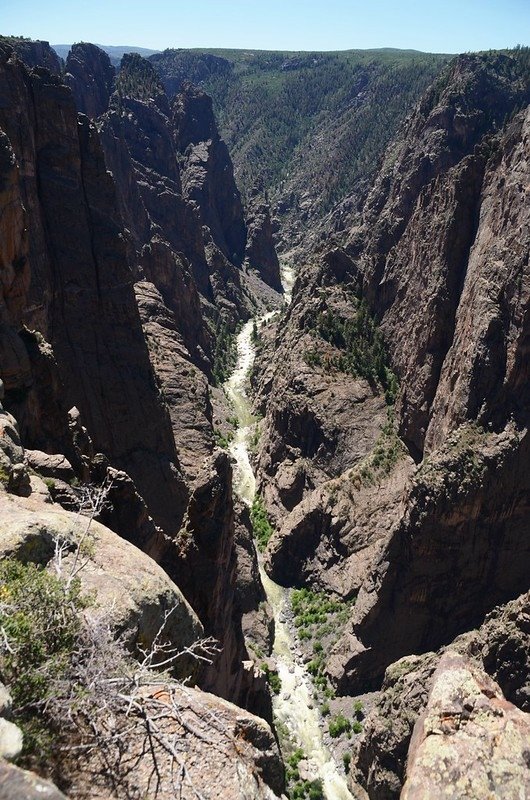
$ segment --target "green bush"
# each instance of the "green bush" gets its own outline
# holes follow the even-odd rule
[[[328,726],[329,733],[332,738],[336,738],[340,736],[344,733],[349,733],[352,727],[350,721],[345,718],[341,711],[329,721]]]
[[[358,720],[354,720],[352,724],[351,729],[353,733],[357,734],[361,733],[363,729],[362,726],[361,722]]]
[[[45,760],[51,743],[49,723],[45,725],[38,715],[50,696],[50,685],[66,673],[75,648],[80,627],[80,611],[89,604],[89,598],[81,596],[79,580],[73,580],[70,585],[43,568],[31,563],[26,564],[5,558],[0,564],[0,627],[4,636],[4,645],[0,650],[0,673],[4,682],[9,686],[15,711],[15,719],[24,732],[24,754],[38,754]]]
[[[223,449],[228,449],[230,444],[233,440],[233,433],[229,432],[226,437],[217,429],[214,429],[213,434],[214,432],[214,439],[217,446]]]
[[[261,668],[265,674],[267,681],[272,692],[276,695],[280,694],[281,688],[281,680],[277,671],[271,668],[265,663],[263,663]]]
[[[312,351],[307,351],[303,353],[303,358],[307,365],[312,367],[315,366],[322,366],[322,358],[320,353],[315,350],[310,350]]]
[[[273,532],[273,529],[269,521],[262,496],[256,494],[252,504],[250,514],[254,537],[257,543],[258,549],[263,553]]]
[[[308,792],[308,796],[309,800],[326,800],[323,792],[323,785],[321,780],[317,779],[310,782]]]
[[[351,753],[347,752],[345,752],[342,757],[345,773],[348,774],[350,770],[351,760]]]

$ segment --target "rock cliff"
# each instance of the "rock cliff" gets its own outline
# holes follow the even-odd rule
[[[529,666],[526,654],[529,645],[528,610],[529,597],[528,592],[515,600],[492,611],[478,630],[461,635],[448,646],[437,653],[432,652],[404,657],[387,668],[382,687],[372,711],[366,719],[362,737],[354,749],[352,777],[366,789],[370,798],[378,799],[399,797],[405,778],[408,752],[414,727],[426,707],[433,676],[442,656],[446,653],[457,653],[485,672],[499,684],[506,699],[527,713],[530,708],[528,690]],[[387,725],[392,718],[392,726]]]
[[[388,151],[380,174],[352,228],[335,236],[344,246],[317,250],[295,284],[292,307],[274,337],[264,338],[262,368],[256,380],[259,407],[267,413],[259,463],[262,491],[278,527],[265,556],[272,576],[289,585],[311,584],[349,598],[357,596],[350,627],[327,660],[329,673],[342,693],[377,685],[387,665],[402,656],[435,648],[478,624],[496,603],[508,601],[528,588],[527,463],[527,415],[524,385],[525,314],[528,253],[528,110],[528,76],[519,54],[458,57],[423,98]]]
[[[213,431],[209,384],[215,326],[222,317],[232,325],[247,312],[237,265],[227,260],[200,215],[199,205],[184,198],[178,139],[168,100],[149,64],[135,55],[126,59],[115,86],[106,54],[89,44],[72,49],[66,80],[73,90],[40,66],[29,72],[9,46],[3,44],[0,82],[2,142],[2,226],[2,376],[6,391],[6,405],[19,420],[23,446],[47,454],[64,454],[73,468],[67,475],[52,469],[53,496],[68,508],[75,507],[76,491],[71,482],[112,480],[112,508],[101,512],[109,525],[164,565],[171,575],[180,574],[188,602],[198,611],[205,628],[221,642],[220,661],[206,685],[228,698],[252,705],[264,686],[243,665],[247,655],[241,630],[241,612],[235,604],[235,566],[234,521],[230,510],[202,492],[200,519],[194,521],[194,499],[213,460]],[[187,529],[206,548],[206,527],[215,531],[217,543],[200,587],[186,579],[191,573],[189,562],[174,544]],[[216,474],[220,495],[231,499],[231,472],[227,462]],[[228,180],[243,235],[238,260],[243,258],[245,227],[235,185]],[[214,165],[208,165],[209,202],[216,203]],[[220,208],[229,215],[224,182],[219,183]],[[228,156],[212,126],[211,139],[228,164]],[[209,593],[214,602],[203,604],[200,591]],[[76,104],[96,118],[93,122],[76,109]],[[178,121],[186,130],[186,113]]]
[[[65,82],[72,90],[78,111],[93,119],[104,113],[107,109],[113,89],[116,74],[109,57],[97,47],[88,43],[79,43],[73,45],[68,54],[65,66]]]

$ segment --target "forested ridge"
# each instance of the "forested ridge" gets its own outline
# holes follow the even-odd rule
[[[220,50],[168,50],[150,57],[169,93],[175,92],[186,79],[201,84],[212,97],[222,133],[234,160],[236,178],[244,194],[259,183],[270,191],[274,201],[304,217],[304,202],[310,207],[310,214],[325,212],[346,195],[357,182],[372,173],[384,148],[412,105],[448,61],[450,56],[383,49],[329,53],[302,53]]]

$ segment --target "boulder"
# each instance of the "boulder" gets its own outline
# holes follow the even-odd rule
[[[25,449],[25,458],[27,465],[40,475],[44,477],[53,478],[57,478],[67,482],[74,478],[75,474],[71,464],[63,454],[50,454],[37,450]]]
[[[66,796],[56,788],[53,784],[31,772],[20,769],[0,759],[0,800],[67,800]]]
[[[451,786],[451,796],[464,800],[479,798],[506,800],[528,796],[530,792],[530,772],[528,768],[528,745],[530,741],[530,715],[521,711],[506,700],[497,684],[468,659],[454,652],[447,652],[442,658],[435,673],[426,709],[416,723],[408,756],[407,779],[400,800],[428,800],[447,795],[447,787]]]
[[[136,645],[149,646],[163,624],[165,639],[182,648],[188,647],[202,637],[203,629],[195,614],[177,587],[151,558],[104,526],[88,517],[66,511],[57,506],[43,503],[40,497],[20,498],[0,493],[0,557],[49,565],[53,560],[57,544],[63,543],[62,572],[67,576],[80,567],[78,574],[83,592],[94,593],[97,613],[103,613],[117,633],[124,632],[129,646],[133,649]],[[77,544],[82,558],[76,558]]]
[[[15,758],[21,753],[23,745],[23,734],[19,727],[13,723],[3,718],[0,718],[0,757],[5,758],[10,760]]]

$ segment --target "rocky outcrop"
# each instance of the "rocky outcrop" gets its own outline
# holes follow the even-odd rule
[[[323,340],[317,333],[318,320],[323,315],[329,315],[336,319],[352,319],[355,313],[354,285],[338,263],[328,269],[328,265],[305,272],[304,288],[295,295],[285,319],[272,331],[265,326],[260,334],[263,345],[258,357],[255,384],[258,409],[266,411],[266,422],[260,444],[258,469],[260,488],[272,517],[278,524],[314,489],[358,464],[374,445],[387,419],[385,401],[377,385],[332,366],[340,353],[332,343]],[[351,414],[351,402],[357,413]],[[299,291],[302,285],[301,281],[296,284]]]
[[[211,98],[199,89],[187,84],[171,103],[172,119],[176,147],[181,156],[183,197],[196,206],[202,226],[207,228],[213,244],[225,258],[224,269],[221,260],[217,259],[217,275],[225,273],[223,281],[224,293],[228,294],[229,282],[235,283],[236,290],[240,282],[239,271],[233,267],[240,267],[243,263],[246,240],[246,231],[240,195],[234,180],[232,163],[226,145],[220,138],[214,118]]]
[[[31,772],[23,770],[0,759],[0,800],[68,800],[65,795],[61,792],[50,782],[41,778],[37,775]]]
[[[234,545],[234,513],[232,493],[232,469],[228,456],[224,451],[216,450],[211,458],[206,461],[194,484],[184,524],[175,542],[166,547],[159,562],[179,586],[203,623],[206,634],[215,638],[220,643],[220,653],[212,665],[206,669],[201,682],[202,687],[223,697],[238,700],[249,691],[244,684],[248,676],[243,672],[242,661],[247,658],[241,627],[241,613],[235,601],[235,583],[236,555]]]
[[[266,568],[271,577],[282,585],[297,586],[309,585],[348,600],[356,598],[372,564],[380,555],[381,548],[404,509],[403,498],[405,488],[414,469],[412,460],[401,450],[396,453],[397,464],[388,478],[384,470],[372,469],[369,458],[362,466],[353,468],[335,479],[326,482],[309,494],[284,521],[270,540],[265,559]],[[395,447],[395,442],[389,441],[387,447]]]
[[[528,620],[530,596],[526,593],[516,600],[493,610],[479,629],[461,636],[440,652],[406,656],[388,667],[373,710],[363,723],[363,735],[354,753],[352,778],[363,786],[372,800],[380,800],[399,797],[404,782],[408,750],[414,726],[425,709],[435,670],[445,652],[456,653],[472,661],[499,684],[505,697],[526,713],[530,710],[530,701],[528,693],[530,670],[527,655],[530,639]]]
[[[276,742],[266,722],[219,698],[196,689],[161,682],[144,688],[141,693],[142,701],[154,708],[156,715],[156,735],[150,735],[141,715],[130,714],[122,740],[124,748],[114,769],[114,787],[105,774],[96,752],[82,760],[82,769],[74,777],[69,793],[72,800],[108,800],[112,797],[149,796],[154,790],[161,800],[173,800],[177,795],[183,798],[202,797],[206,800],[241,798],[252,800],[273,800],[281,795],[284,787],[284,771]],[[176,740],[179,744],[178,749],[170,745]],[[116,779],[120,776],[116,793]]]
[[[438,798],[449,782],[453,790],[461,799],[491,796],[498,798],[512,798],[530,792],[530,776],[528,768],[528,742],[530,738],[530,717],[505,700],[497,684],[462,656],[448,652],[442,658],[436,670],[425,710],[416,723],[408,755],[407,778],[401,794],[402,800]]]
[[[197,53],[193,51],[180,51],[185,57],[186,64],[172,58],[175,51],[167,50],[161,53],[157,53],[149,59],[161,76],[167,92],[172,96],[179,93],[184,83],[191,82],[196,85],[201,85],[210,75],[223,75],[228,76],[232,70],[232,65],[227,59],[207,53]]]
[[[87,43],[78,43],[72,45],[66,60],[65,71],[65,82],[72,90],[78,111],[85,114],[91,119],[95,119],[107,110],[115,79],[115,70],[107,54],[97,46]]]
[[[235,600],[238,611],[241,615],[241,621],[245,642],[268,656],[272,651],[274,636],[274,622],[271,609],[264,590],[260,576],[256,555],[249,510],[247,506],[238,501],[235,508],[236,518],[234,542],[237,562],[236,571],[236,579]]]
[[[137,643],[148,648],[164,624],[166,612],[170,612],[164,630],[168,640],[184,650],[202,637],[203,630],[196,616],[178,588],[152,559],[104,526],[87,516],[67,512],[33,491],[27,499],[4,493],[0,496],[0,506],[2,510],[1,535],[1,557],[46,565],[55,558],[57,542],[63,549],[61,567],[65,577],[78,568],[79,562],[76,547],[84,547],[89,556],[83,555],[83,567],[79,572],[82,590],[87,593],[94,593],[107,621],[117,633],[125,632],[129,647],[134,648]]]
[[[256,270],[261,279],[267,284],[279,292],[283,291],[278,257],[275,248],[273,230],[269,204],[259,191],[252,194],[249,199],[246,212],[247,240],[245,255],[248,268]]]
[[[463,294],[466,282],[476,284],[476,276],[472,276],[476,249],[484,235],[497,242],[499,259],[507,239],[525,222],[514,218],[527,213],[517,204],[512,217],[501,216],[493,235],[485,215],[492,195],[499,196],[492,186],[511,175],[515,184],[501,197],[516,201],[521,169],[526,170],[525,133],[521,131],[521,119],[509,129],[501,143],[494,135],[507,118],[530,101],[530,92],[517,57],[499,56],[459,56],[422,99],[398,140],[388,151],[386,161],[363,210],[364,228],[352,232],[348,249],[355,258],[362,240],[361,264],[364,290],[380,320],[394,366],[404,387],[398,401],[402,434],[417,455],[422,453],[444,361],[454,339],[457,311],[469,306]],[[478,258],[483,273],[493,266],[484,252]],[[520,250],[523,254],[529,249],[523,239]],[[466,416],[476,416],[477,407]]]
[[[215,121],[211,98],[202,91],[187,84],[183,91],[176,96],[172,103],[172,114],[177,149],[183,158],[182,180],[184,196],[197,205],[203,225],[209,228],[213,241],[230,261],[240,266],[244,260],[246,233],[241,199],[233,177],[233,169],[227,147],[220,138]]]
[[[49,42],[41,40],[33,40],[15,37],[1,37],[1,41],[4,41],[10,45],[16,53],[19,58],[30,68],[41,67],[45,68],[53,74],[58,75],[62,74],[62,62],[55,50],[50,46]]]
[[[528,542],[526,530],[527,494],[523,467],[528,457],[526,436],[521,440],[515,431],[498,434],[487,434],[464,427],[451,437],[445,447],[420,467],[411,482],[402,516],[398,518],[365,575],[353,614],[351,630],[339,644],[328,665],[342,691],[376,683],[387,664],[406,654],[435,648],[477,624],[496,603],[504,602],[527,588],[528,562]],[[508,507],[499,502],[515,483],[518,491]]]

